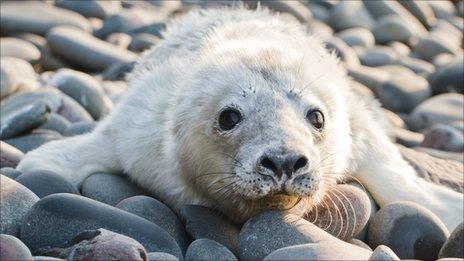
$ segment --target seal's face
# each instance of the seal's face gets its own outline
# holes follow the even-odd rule
[[[257,56],[241,56],[237,54],[221,57],[220,62],[200,70],[196,87],[204,91],[196,97],[193,93],[186,96],[194,99],[195,109],[184,113],[191,114],[198,132],[186,139],[190,141],[184,145],[189,148],[183,156],[187,160],[186,167],[190,177],[201,191],[223,204],[227,202],[238,202],[259,203],[258,208],[288,208],[303,200],[312,204],[317,203],[326,188],[335,183],[346,166],[346,157],[350,144],[348,117],[343,105],[344,101],[336,85],[345,84],[343,76],[334,62],[330,72],[317,66],[328,66],[323,63],[319,64],[303,59],[283,59],[278,52],[262,52]]]

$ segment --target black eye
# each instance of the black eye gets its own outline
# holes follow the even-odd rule
[[[306,116],[307,120],[317,129],[321,131],[324,126],[324,117],[321,111],[317,110],[311,110],[309,111],[308,111]]]
[[[233,129],[241,120],[242,118],[240,112],[236,109],[232,108],[228,108],[228,109],[223,110],[220,114],[218,119],[219,127],[221,130],[225,131]]]

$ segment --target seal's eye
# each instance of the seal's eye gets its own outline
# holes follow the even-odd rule
[[[321,111],[317,110],[309,110],[306,115],[306,119],[318,130],[322,130],[322,129],[324,126],[324,117]]]
[[[219,127],[221,130],[225,131],[233,129],[241,120],[242,118],[240,113],[237,109],[231,108],[227,108],[221,112],[218,119]]]

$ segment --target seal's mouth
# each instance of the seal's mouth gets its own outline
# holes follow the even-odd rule
[[[263,201],[263,207],[267,209],[282,210],[288,210],[292,208],[298,204],[301,200],[301,197],[282,194],[274,194],[276,195],[268,196],[264,197],[262,201]]]

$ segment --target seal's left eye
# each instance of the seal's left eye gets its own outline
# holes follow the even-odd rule
[[[236,109],[232,108],[228,108],[228,109],[223,110],[220,114],[218,119],[219,127],[221,130],[225,131],[233,129],[241,120],[242,118],[240,112]]]
[[[322,130],[324,126],[324,117],[321,111],[317,110],[311,110],[307,112],[306,119],[318,130]]]

